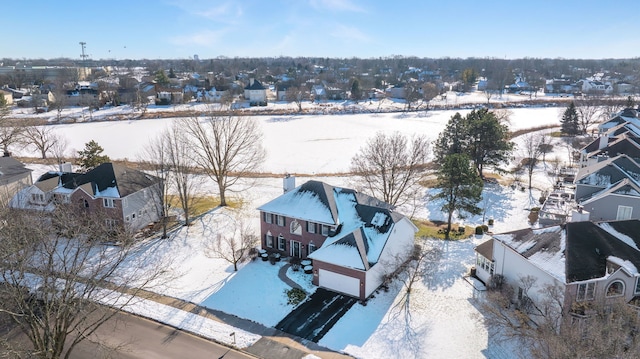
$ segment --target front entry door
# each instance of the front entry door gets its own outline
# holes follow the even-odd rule
[[[291,255],[293,257],[300,257],[301,255],[301,250],[300,252],[301,244],[301,243],[297,241],[292,240],[290,241]]]

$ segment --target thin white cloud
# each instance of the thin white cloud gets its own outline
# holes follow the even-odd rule
[[[357,28],[352,26],[348,26],[341,24],[334,25],[330,35],[336,38],[345,40],[349,41],[364,42],[370,42],[373,40],[363,32]]]
[[[363,12],[365,12],[364,8],[356,4],[350,0],[310,0],[309,3],[313,8],[317,9],[321,9],[333,11]]]
[[[176,45],[193,45],[204,46],[209,47],[217,44],[223,37],[228,31],[225,29],[215,31],[207,29],[192,34],[175,36],[169,38],[170,42]]]
[[[231,23],[243,16],[244,12],[242,6],[234,2],[226,2],[212,5],[207,1],[176,1],[170,3],[189,15],[226,23]]]

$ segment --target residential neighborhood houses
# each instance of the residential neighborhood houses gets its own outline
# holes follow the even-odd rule
[[[570,185],[559,182],[540,210],[540,227],[524,229],[492,235],[490,239],[476,247],[476,276],[490,287],[510,286],[515,293],[512,299],[516,306],[524,308],[529,302],[537,306],[552,302],[552,310],[558,313],[585,318],[596,313],[595,307],[622,298],[626,303],[637,306],[636,298],[640,291],[640,250],[640,187],[638,183],[640,168],[637,162],[636,125],[639,113],[634,109],[628,108],[599,125],[599,136],[581,150],[580,169],[572,176],[574,182]],[[558,297],[550,301],[548,288],[561,288]],[[534,320],[542,313],[534,313]]]
[[[638,110],[630,107],[609,116],[590,133],[599,135],[575,153],[576,166],[569,165],[558,172],[553,191],[545,197],[537,219],[519,230],[484,234],[489,240],[475,247],[475,267],[469,274],[485,284],[471,287],[474,293],[506,285],[514,288],[513,306],[520,307],[527,303],[546,300],[541,288],[552,286],[561,288],[561,299],[556,309],[559,313],[586,315],[584,310],[577,311],[575,305],[616,298],[631,302],[640,291],[638,268],[640,264],[640,182]],[[305,295],[319,287],[358,299],[362,307],[393,285],[401,286],[398,277],[411,261],[419,230],[412,215],[357,190],[312,178],[297,186],[295,175],[287,175],[283,181],[283,193],[260,204],[253,215],[259,222],[259,255],[251,258],[259,264],[263,261],[279,262],[279,278],[287,277],[289,269],[307,274],[306,280],[315,287],[300,289]],[[471,83],[445,82],[440,71],[410,67],[398,77],[381,80],[377,87],[359,88],[351,66],[335,69],[319,65],[313,69],[293,65],[286,74],[258,75],[251,71],[234,74],[168,71],[170,75],[160,83],[164,69],[158,69],[153,80],[148,74],[134,78],[117,72],[123,68],[95,69],[91,72],[118,79],[109,84],[99,80],[40,85],[7,87],[6,94],[26,90],[32,97],[14,105],[13,111],[30,106],[86,106],[98,108],[143,101],[136,106],[146,106],[153,100],[157,106],[178,105],[191,102],[229,102],[229,111],[252,107],[274,108],[273,102],[302,101],[320,106],[322,102],[368,100],[370,104],[383,101],[426,104],[437,97],[446,104],[446,93],[468,87],[484,93],[486,106],[492,107],[490,94],[542,95],[540,79],[527,80],[522,72],[512,73],[512,79],[499,81],[479,75]],[[70,163],[62,163],[58,170],[45,172],[33,183],[30,170],[10,156],[0,158],[0,186],[11,208],[26,211],[50,212],[63,207],[100,215],[106,228],[126,230],[144,241],[166,213],[162,179],[143,171],[112,162],[104,163],[84,173],[74,172]],[[570,93],[576,101],[591,96],[603,101],[619,91],[614,74],[599,73],[579,81],[568,80],[559,91],[553,86],[544,89],[549,96]],[[436,85],[439,92],[427,96],[421,87],[413,86],[420,81]],[[202,224],[206,217],[220,208],[214,208],[199,217]],[[366,77],[377,78],[363,71],[358,76]],[[202,237],[223,238],[222,233]],[[129,90],[119,86],[130,82]],[[355,99],[353,93],[367,94]],[[298,96],[288,96],[294,88]],[[382,75],[392,70],[380,69]]]
[[[39,177],[33,184],[23,189],[12,198],[10,204],[13,208],[36,211],[53,211],[57,206],[72,204],[77,208],[88,213],[99,213],[104,219],[105,227],[115,229],[124,229],[135,232],[155,222],[160,218],[163,204],[160,199],[160,179],[143,172],[112,163],[104,163],[85,173],[79,173],[71,172],[71,164],[63,165],[59,172],[48,172]]]

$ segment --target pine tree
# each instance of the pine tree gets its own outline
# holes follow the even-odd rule
[[[360,83],[358,79],[354,79],[352,83],[351,90],[351,95],[352,99],[356,102],[360,100],[362,97],[362,90],[360,86]]]
[[[78,152],[78,164],[84,172],[88,171],[94,168],[103,163],[110,162],[110,158],[106,155],[101,155],[104,150],[96,141],[92,140],[85,144],[85,149]]]
[[[483,211],[476,205],[481,201],[482,197],[483,182],[480,179],[469,157],[465,154],[450,154],[445,156],[436,173],[437,179],[435,188],[440,191],[431,198],[436,199],[444,200],[441,210],[448,215],[446,236],[447,240],[452,226],[453,213],[457,212],[459,218],[465,218],[466,214],[479,214]]]
[[[562,117],[561,122],[561,132],[568,136],[574,136],[579,134],[579,120],[576,108],[574,102],[571,102],[567,109],[565,111]]]

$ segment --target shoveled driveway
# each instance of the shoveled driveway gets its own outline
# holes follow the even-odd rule
[[[330,291],[319,287],[307,300],[295,309],[276,325],[276,329],[310,340],[317,343],[353,305],[357,302],[356,298]]]

